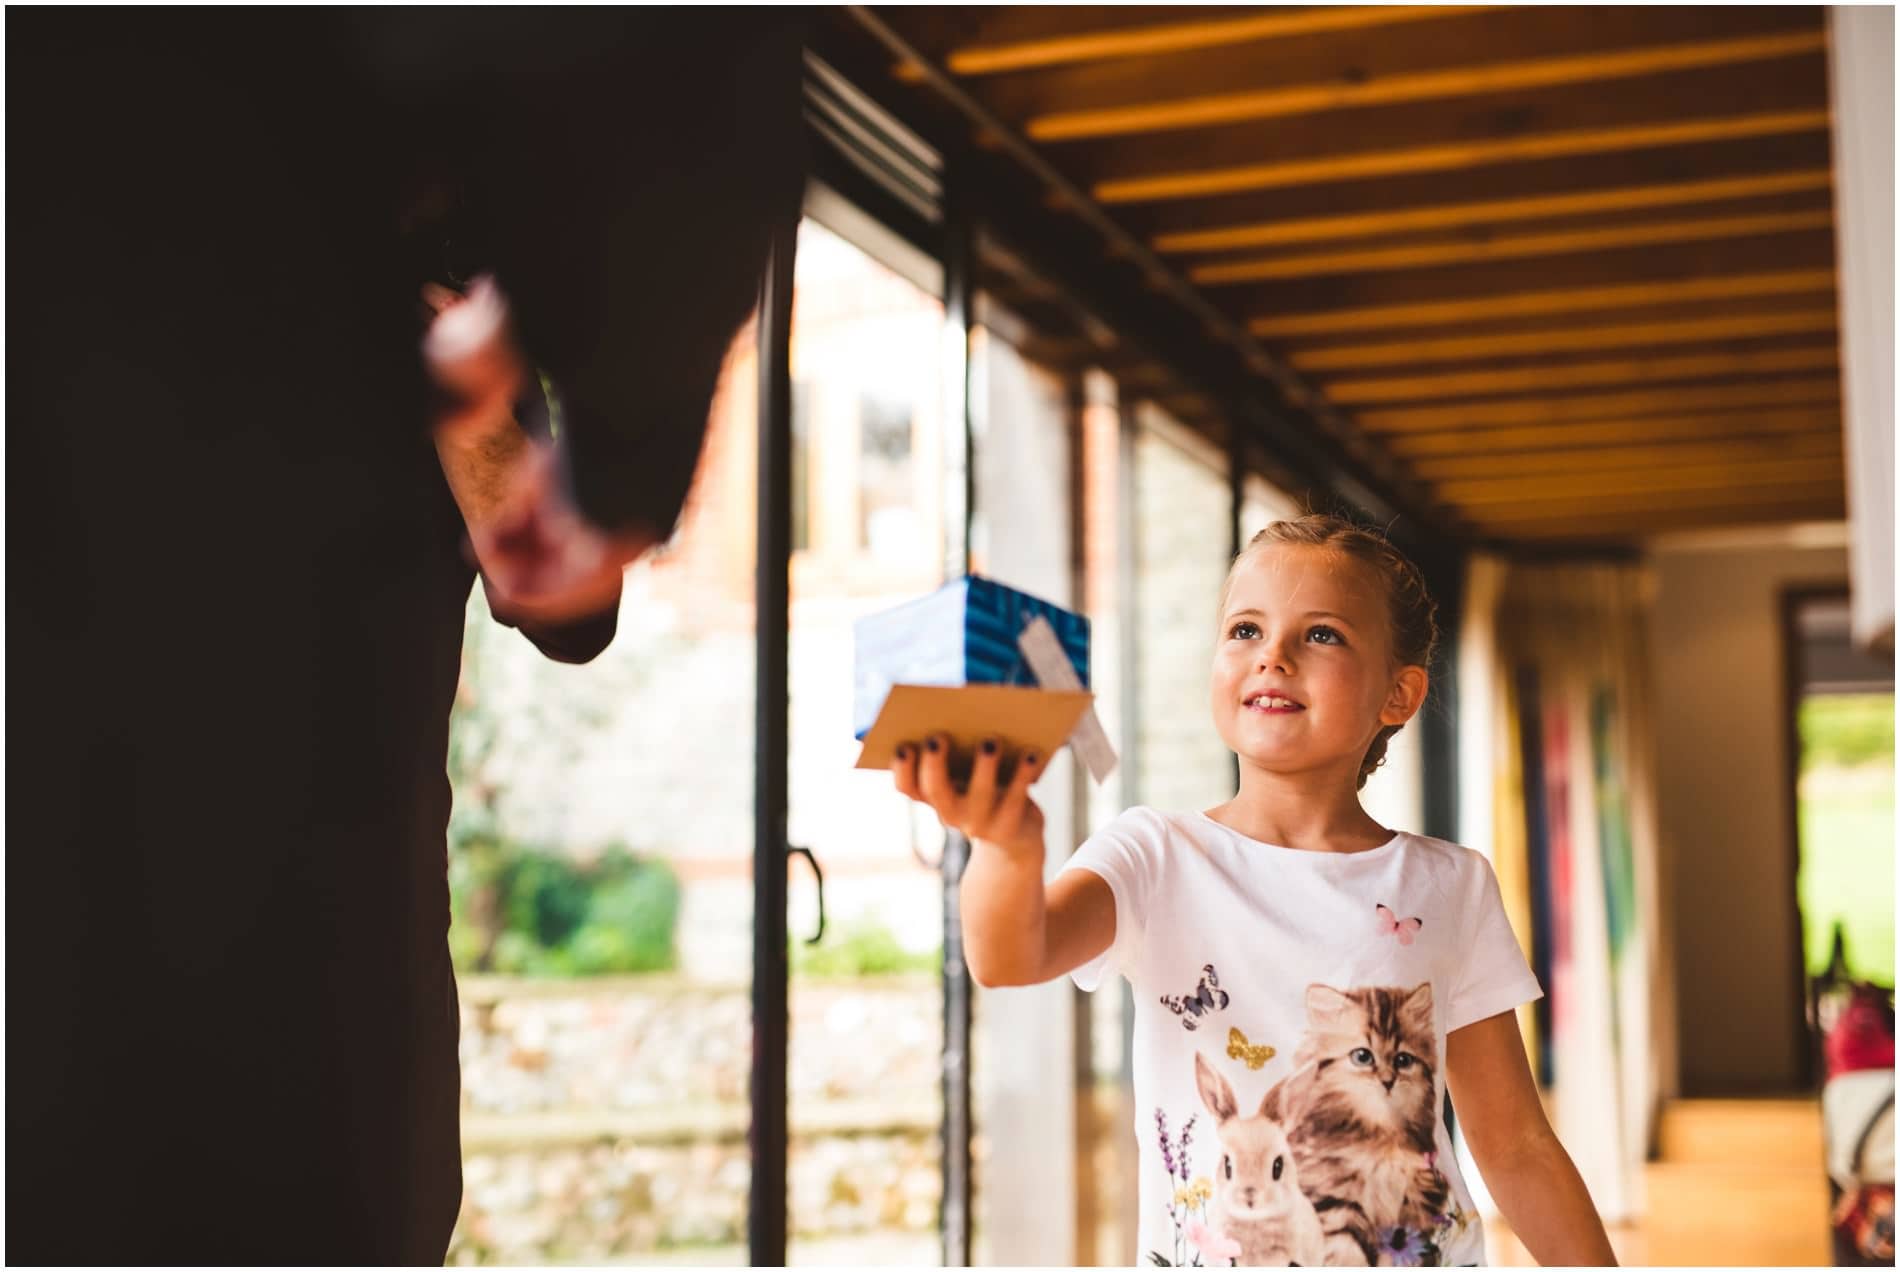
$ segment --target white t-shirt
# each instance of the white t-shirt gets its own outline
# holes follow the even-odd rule
[[[1541,996],[1508,923],[1489,862],[1469,848],[1402,832],[1377,849],[1347,854],[1295,850],[1251,840],[1205,816],[1133,808],[1084,843],[1064,869],[1086,868],[1106,880],[1116,899],[1116,934],[1110,949],[1072,974],[1082,989],[1094,990],[1109,970],[1130,980],[1135,1002],[1133,1077],[1140,1170],[1140,1261],[1145,1265],[1478,1264],[1485,1258],[1481,1227],[1443,1125],[1445,1037],[1450,1032]]]

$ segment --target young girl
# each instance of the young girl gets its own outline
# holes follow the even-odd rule
[[[898,750],[896,786],[973,841],[961,892],[967,964],[984,986],[1037,984],[1068,973],[1090,991],[1112,970],[1130,980],[1136,1001],[1134,1067],[1142,1262],[1167,1265],[1470,1265],[1486,1260],[1481,1228],[1440,1115],[1448,1090],[1477,1163],[1513,1229],[1543,1264],[1612,1265],[1613,1252],[1576,1169],[1548,1125],[1523,1050],[1513,1009],[1541,995],[1507,923],[1490,865],[1473,850],[1378,825],[1357,798],[1393,735],[1424,703],[1436,634],[1433,603],[1415,566],[1381,538],[1333,517],[1310,516],[1270,524],[1237,558],[1223,591],[1210,697],[1215,726],[1241,763],[1238,796],[1202,814],[1131,808],[1086,842],[1045,887],[1042,815],[1027,793],[1048,757],[1026,754],[1006,787],[997,786],[999,742],[985,741],[965,789],[952,784],[943,737]]]

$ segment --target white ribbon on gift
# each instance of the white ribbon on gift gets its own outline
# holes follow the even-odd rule
[[[1017,642],[1040,687],[1055,690],[1079,691],[1086,689],[1047,618],[1037,616],[1029,621]],[[1118,765],[1118,757],[1091,703],[1067,739],[1069,747],[1083,762],[1097,783],[1105,781]]]

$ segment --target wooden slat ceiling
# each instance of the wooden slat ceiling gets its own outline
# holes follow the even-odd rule
[[[1655,530],[1844,516],[1825,20],[1820,8],[1011,6],[873,9],[875,14],[1317,390],[1429,491],[1439,513],[1483,540],[1539,544],[1631,541]],[[917,67],[897,65],[898,80],[921,80]]]

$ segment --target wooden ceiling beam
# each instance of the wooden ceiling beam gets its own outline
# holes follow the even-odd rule
[[[1110,205],[1205,197],[1251,190],[1464,169],[1472,166],[1826,130],[1830,119],[1826,109],[1811,108],[1728,116],[1682,119],[1610,128],[1547,133],[1261,163],[1208,170],[1171,172],[1099,181],[1092,190],[1097,201]]]
[[[1825,24],[1816,12],[1784,5],[1699,11],[1681,6],[1599,7],[1586,11],[1528,6],[1442,8],[1365,28],[1283,33],[1275,38],[997,75],[973,84],[996,114],[1025,128],[1036,119],[1252,98],[1264,93],[1365,89],[1408,82],[1419,76],[1466,75],[1473,69],[1514,68],[1557,60],[1622,56],[1678,46],[1757,39],[1810,39],[1823,35]],[[1722,63],[1760,73],[1761,60]],[[1428,97],[1433,102],[1470,100],[1462,94]],[[1165,137],[1164,130],[1111,136]],[[1240,124],[1258,124],[1249,114]]]
[[[1263,280],[1363,273],[1594,252],[1603,250],[1828,229],[1834,224],[1831,206],[1803,210],[1570,229],[1533,234],[1447,240],[1344,252],[1308,253],[1208,263],[1190,268],[1190,279],[1204,286]]]
[[[1769,520],[1806,519],[1806,509],[1844,510],[1845,502],[1839,483],[1824,482],[1773,490],[1710,490],[1679,493],[1665,497],[1649,494],[1571,499],[1542,499],[1519,504],[1498,504],[1462,510],[1468,521],[1483,528],[1508,533],[1527,533],[1540,524],[1551,526],[1566,523],[1614,523],[1618,521],[1637,523],[1636,534],[1646,533],[1640,523],[1665,524],[1677,518],[1717,518],[1760,511]]]
[[[1413,461],[1412,468],[1418,476],[1432,482],[1529,477],[1550,474],[1608,472],[1676,465],[1718,465],[1760,459],[1841,458],[1843,444],[1839,432],[1789,432],[1780,434],[1710,442],[1668,442],[1576,449],[1554,449],[1537,452],[1454,456]]]
[[[1704,343],[1783,336],[1833,333],[1838,319],[1832,308],[1814,308],[1782,313],[1762,313],[1686,320],[1530,331],[1511,331],[1293,351],[1287,358],[1296,369],[1308,373],[1434,363],[1451,363],[1504,358],[1594,352],[1614,349]]]
[[[1036,332],[1015,342],[1016,350],[1026,360],[1052,367],[1081,369],[1093,365],[1098,359],[1101,352],[1091,341],[1078,337],[1066,337]]]
[[[1278,87],[1380,86],[1420,75],[1461,73],[1470,68],[1505,67],[1594,56],[1617,57],[1643,51],[1720,41],[1818,35],[1825,25],[1814,12],[1791,7],[1732,8],[1700,12],[1679,6],[1601,7],[1589,11],[1521,6],[1475,11],[1443,10],[1434,21],[1284,37],[1188,51],[1040,69],[991,77],[977,85],[998,115],[1023,124],[1050,115],[1076,115],[1245,97]]]
[[[1767,411],[1738,411],[1710,414],[1602,420],[1521,427],[1462,429],[1385,435],[1381,442],[1394,454],[1414,464],[1441,456],[1469,456],[1499,454],[1528,454],[1553,450],[1577,452],[1578,448],[1711,439],[1739,439],[1808,433],[1841,436],[1841,421],[1838,401],[1818,405]]]
[[[1698,68],[1767,61],[1824,50],[1826,34],[1819,28],[1507,62],[1475,64],[1358,80],[1341,80],[1089,110],[1053,112],[1030,118],[1025,131],[1035,141],[1060,141],[1214,126],[1358,107],[1406,104],[1428,100],[1630,78]]]
[[[1810,133],[1524,162],[1305,187],[1292,187],[1159,204],[1124,205],[1116,209],[1117,219],[1149,242],[1159,236],[1292,222],[1318,226],[1334,217],[1343,218],[1353,237],[1311,241],[1311,246],[1374,244],[1356,234],[1362,224],[1386,239],[1429,233],[1475,233],[1514,228],[1530,216],[1468,226],[1383,228],[1386,213],[1402,218],[1415,211],[1479,204],[1490,207],[1584,192],[1611,194],[1625,189],[1702,184],[1681,179],[1704,174],[1720,185],[1735,181],[1738,193],[1725,203],[1681,204],[1684,214],[1704,210],[1770,210],[1815,195],[1819,189],[1780,190],[1780,177],[1829,171],[1828,133]],[[1551,217],[1613,219],[1638,216],[1648,208],[1587,210]],[[1388,146],[1392,137],[1363,133],[1358,144],[1373,140]],[[1746,193],[1757,178],[1770,184],[1758,193]],[[1194,259],[1201,254],[1176,254],[1167,259]],[[1817,185],[1813,178],[1803,176],[1800,186]],[[1271,157],[1258,150],[1252,158]]]
[[[1831,345],[1652,358],[1630,358],[1599,362],[1531,365],[1511,368],[1418,376],[1334,380],[1321,383],[1323,393],[1341,406],[1539,392],[1578,388],[1756,376],[1838,368],[1838,349]]]
[[[1651,388],[1629,392],[1552,397],[1540,396],[1356,412],[1355,418],[1362,429],[1378,434],[1439,431],[1462,428],[1507,427],[1568,422],[1601,421],[1702,412],[1727,408],[1753,409],[1826,404],[1839,401],[1839,377],[1702,386]]]
[[[1484,534],[1495,539],[1522,542],[1629,542],[1671,531],[1773,523],[1837,520],[1845,515],[1845,505],[1841,499],[1813,499],[1754,502],[1710,508],[1651,508],[1636,514],[1625,512],[1512,521],[1487,519],[1476,523]]]
[[[1133,393],[1140,393],[1175,388],[1180,384],[1179,378],[1167,367],[1153,362],[1143,362],[1118,369],[1110,369],[1109,373],[1121,389]]]
[[[1646,305],[1755,296],[1819,293],[1831,296],[1834,284],[1833,268],[1824,268],[1596,286],[1336,310],[1327,312],[1278,314],[1254,318],[1247,325],[1254,334],[1266,337],[1289,337],[1425,326]]]
[[[1820,481],[1803,481],[1780,487],[1712,487],[1698,491],[1630,491],[1619,494],[1567,494],[1563,496],[1528,496],[1519,502],[1496,502],[1457,507],[1454,511],[1475,525],[1491,526],[1536,521],[1582,521],[1586,519],[1659,515],[1684,508],[1749,508],[1755,504],[1846,504],[1843,483],[1834,477]]]
[[[970,77],[1104,61],[1195,51],[1236,44],[1329,32],[1350,31],[1434,19],[1487,10],[1492,6],[1341,6],[1291,11],[1264,12],[1217,19],[1132,26],[1007,42],[963,46],[950,51],[945,61],[952,74]],[[899,75],[913,80],[918,76],[906,67]]]
[[[1490,304],[1522,295],[1527,288],[1567,295],[1608,287],[1651,287],[1645,303],[1661,306],[1684,303],[1683,286],[1757,277],[1759,272],[1833,271],[1837,244],[1832,229],[1819,228],[1785,233],[1611,249],[1588,254],[1549,256],[1533,262],[1494,260],[1385,272],[1260,281],[1223,288],[1215,295],[1230,315],[1269,318],[1446,304],[1472,306],[1458,321],[1500,325],[1527,314],[1487,312]],[[1818,303],[1834,303],[1830,285]]]
[[[1632,82],[1611,94],[1583,85],[1317,114],[1266,126],[1257,123],[1049,145],[1046,149],[1086,188],[1126,179],[1338,160],[1487,145],[1501,140],[1609,133],[1668,124],[1825,110],[1829,101],[1826,56],[1814,54],[1765,67],[1717,67]],[[1289,184],[1200,196],[1173,204],[1125,203],[1117,214],[1145,237],[1167,229],[1215,228],[1246,222],[1454,203],[1829,166],[1828,131],[1824,129],[1701,141],[1668,139],[1663,145],[1547,157],[1499,156],[1496,161],[1448,168],[1386,161],[1369,178]]]
[[[1132,4],[1120,6],[1086,5],[1064,6],[1015,5],[919,6],[885,9],[881,11],[912,45],[941,67],[953,49],[1005,47],[1146,28],[1172,26],[1186,22],[1227,20],[1244,14],[1269,12],[1267,5]]]
[[[1700,492],[1732,493],[1738,487],[1804,486],[1843,481],[1843,465],[1837,457],[1735,462],[1727,465],[1492,479],[1462,479],[1437,483],[1436,493],[1441,500],[1466,512],[1487,504],[1511,504],[1546,499],[1559,500],[1605,496],[1652,494],[1670,496]]]
[[[1367,237],[1419,231],[1464,229],[1512,222],[1829,190],[1833,179],[1828,168],[1809,169],[1579,191],[1567,193],[1417,207],[1368,210],[1335,215],[1272,220],[1156,234],[1151,241],[1158,252],[1176,254],[1203,253]]]

